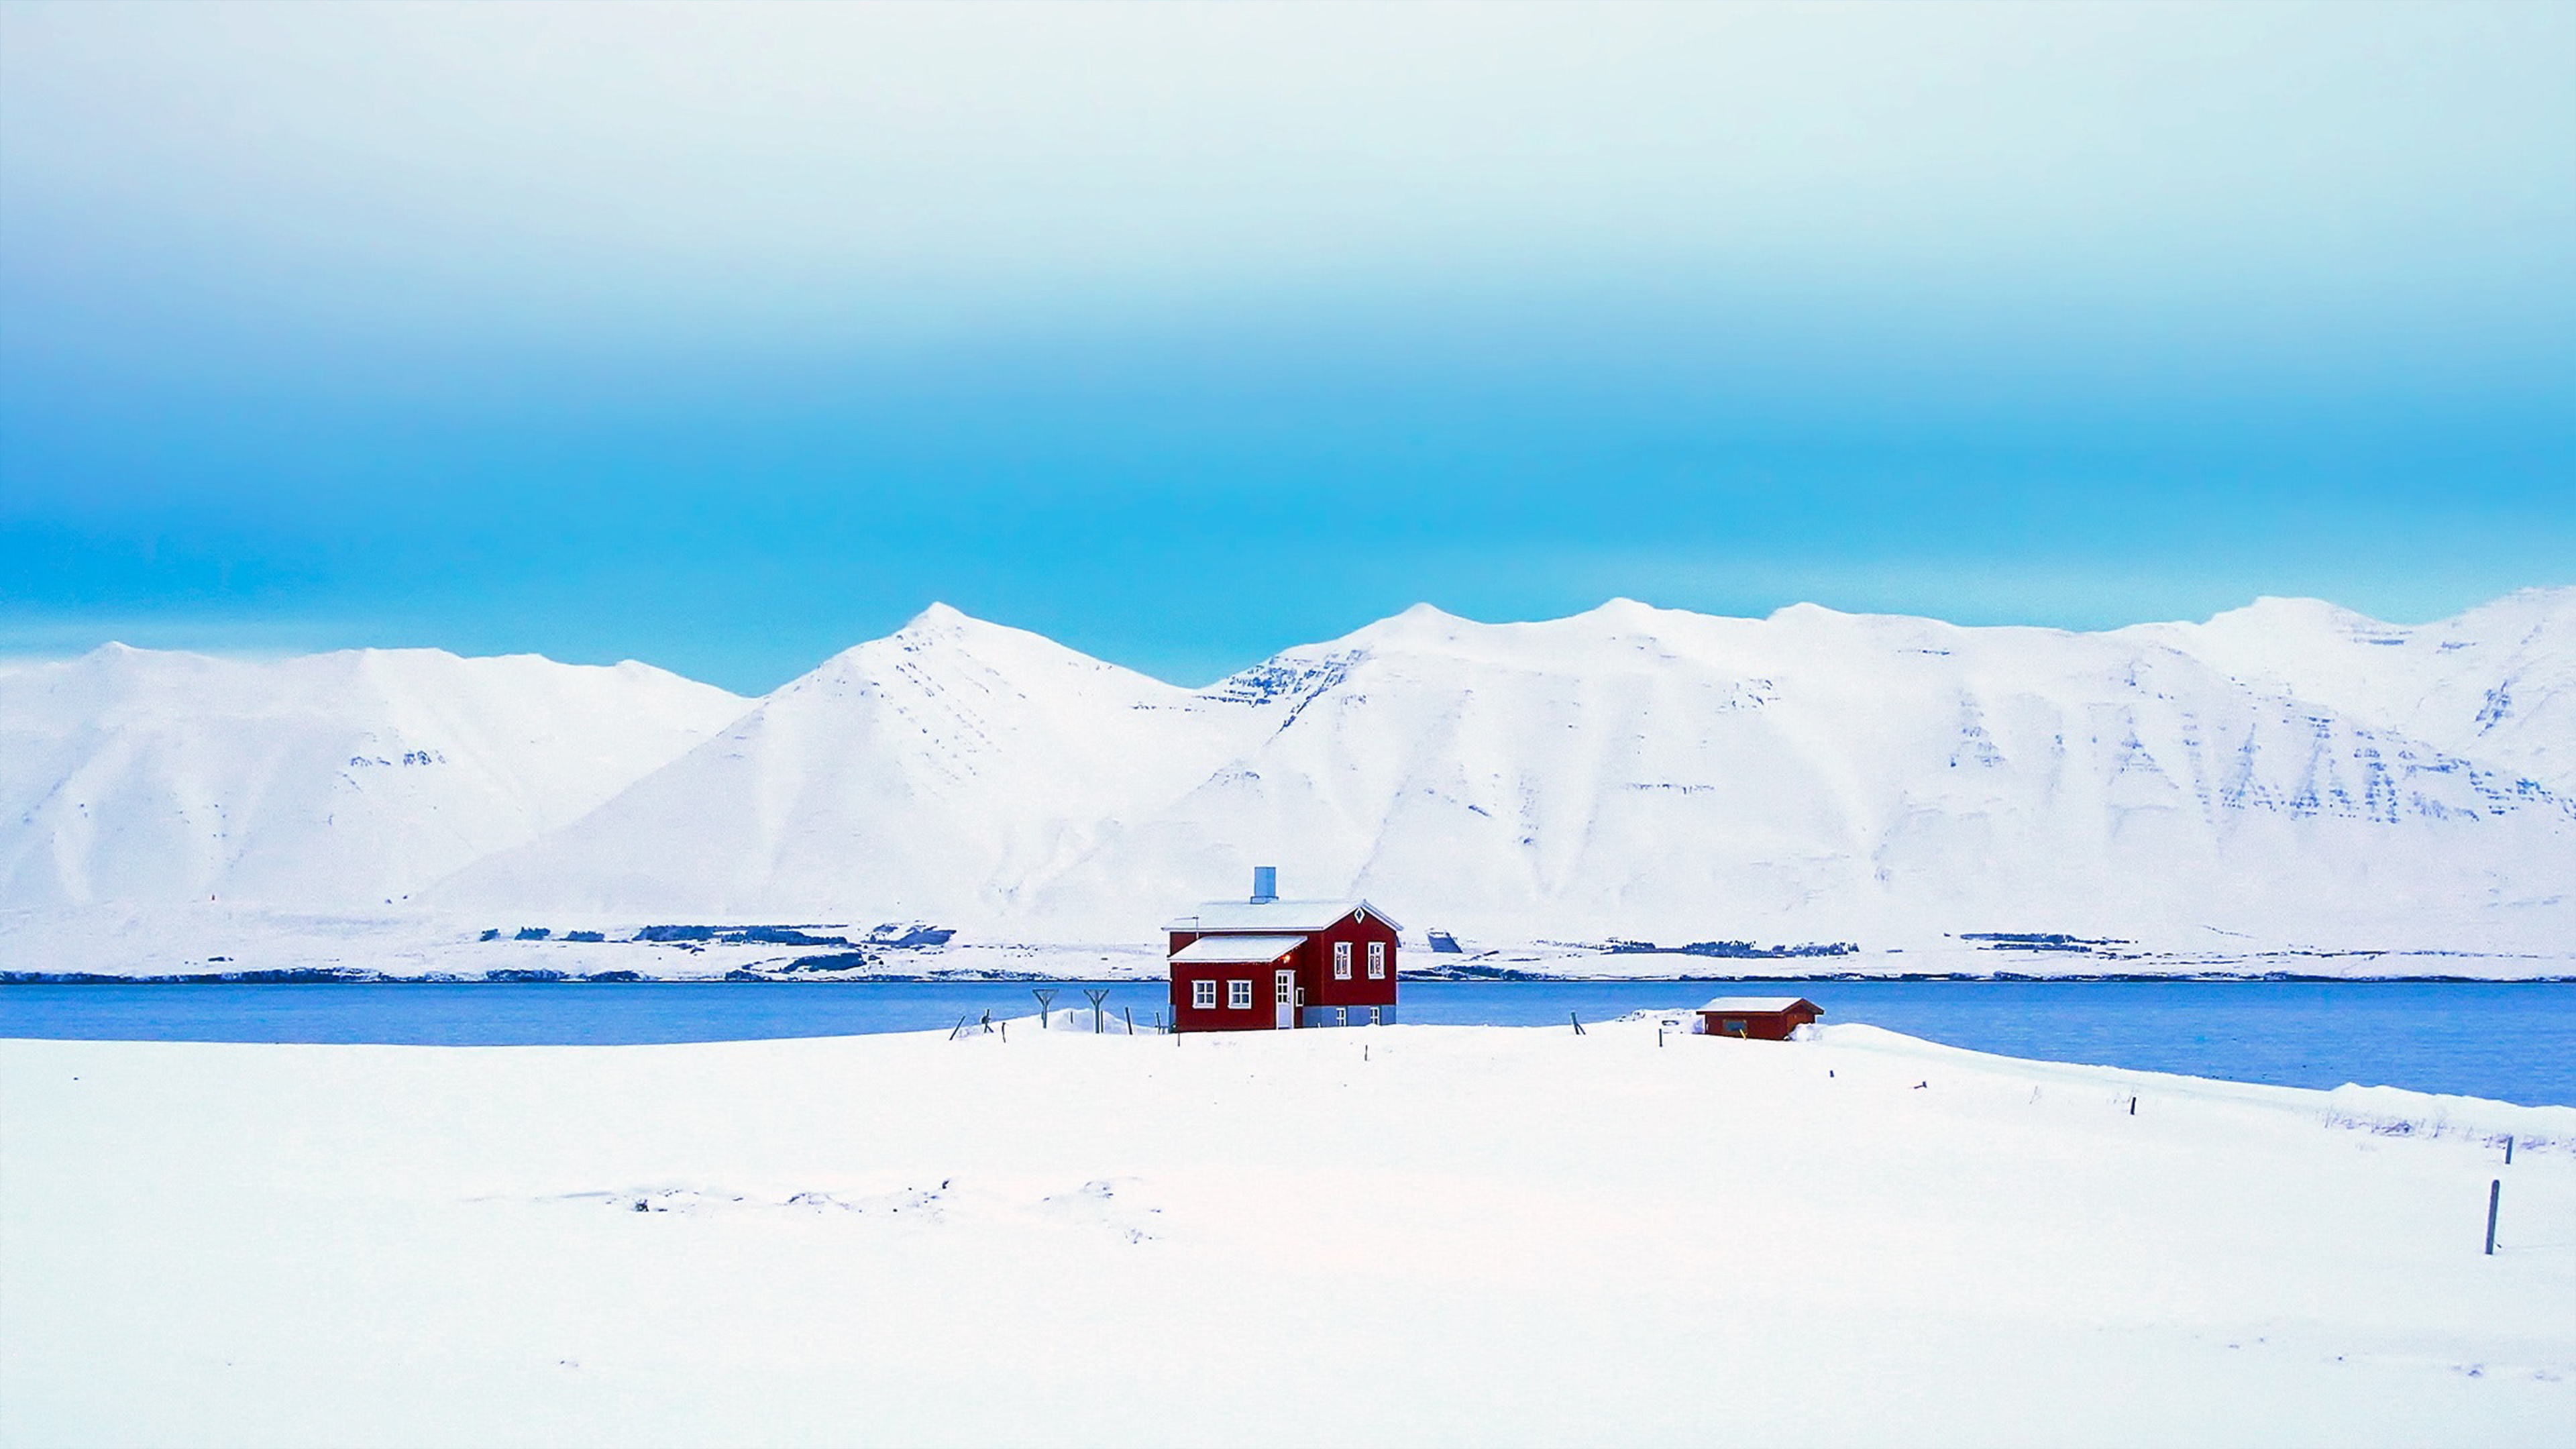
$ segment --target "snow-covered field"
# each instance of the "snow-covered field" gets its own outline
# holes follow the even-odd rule
[[[2576,1114],[2374,1089],[2315,1093],[1986,1058],[1848,1025],[1786,1045],[1668,1037],[1649,1019],[1570,1030],[1403,1027],[1210,1039],[1033,1031],[623,1048],[426,1048],[0,1042],[0,1440],[11,1444],[1140,1443],[2564,1444],[2576,1441]],[[2488,1182],[2504,1180],[2500,1252],[2481,1255]]]

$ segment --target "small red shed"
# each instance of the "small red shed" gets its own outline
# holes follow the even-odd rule
[[[1822,1013],[1820,1008],[1801,997],[1717,997],[1696,1010],[1700,1021],[1694,1029],[1697,1034],[1761,1040],[1787,1040],[1797,1027],[1813,1023]]]
[[[1266,866],[1255,870],[1254,891],[1248,899],[1202,903],[1189,914],[1167,923],[1172,1019],[1179,1031],[1259,1030],[1383,1024],[1396,1020],[1398,925],[1365,899],[1281,900],[1275,894],[1275,869]]]

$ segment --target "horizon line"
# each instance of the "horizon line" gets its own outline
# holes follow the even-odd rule
[[[2576,583],[2523,585],[2440,617],[2416,622],[2382,619],[2322,597],[2264,594],[2201,619],[2153,617],[2095,629],[2036,623],[1960,624],[1933,614],[1845,609],[1808,600],[1781,605],[1764,614],[1736,614],[1657,604],[1616,594],[1588,609],[1540,618],[1486,620],[1454,612],[1425,599],[1339,634],[1289,645],[1220,673],[1202,684],[1191,684],[1082,650],[1036,628],[984,616],[934,599],[887,633],[864,638],[824,656],[771,689],[745,694],[633,655],[606,662],[560,658],[533,648],[471,653],[436,644],[361,644],[326,647],[219,647],[132,645],[112,636],[82,647],[55,650],[17,649],[0,642],[0,672],[72,663],[109,651],[251,663],[365,654],[428,653],[463,660],[535,659],[570,668],[645,668],[753,701],[777,692],[853,651],[953,619],[1034,637],[1074,655],[1183,689],[1200,690],[1294,652],[1333,645],[1408,619],[1431,617],[1484,629],[1554,626],[1628,608],[1653,614],[1757,624],[1804,611],[1860,620],[1875,619],[1934,624],[1961,631],[2031,631],[2070,636],[2109,636],[2135,629],[2207,626],[2222,618],[2272,605],[2318,606],[2364,626],[2407,631],[2447,624],[2519,599],[2576,594]],[[282,621],[214,620],[217,628],[250,626],[295,627]],[[14,626],[0,621],[0,639],[6,639]]]

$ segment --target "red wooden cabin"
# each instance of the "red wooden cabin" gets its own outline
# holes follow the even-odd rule
[[[1275,870],[1256,868],[1254,893],[1249,899],[1205,903],[1168,924],[1172,1019],[1180,1031],[1262,1030],[1392,1023],[1397,1003],[1398,925],[1365,900],[1279,900],[1275,894]]]
[[[1760,1040],[1787,1040],[1797,1026],[1811,1024],[1822,1014],[1821,1009],[1802,997],[1717,997],[1696,1010],[1700,1019],[1696,1033]]]

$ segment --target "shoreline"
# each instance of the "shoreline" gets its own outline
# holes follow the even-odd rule
[[[463,973],[401,974],[358,968],[282,968],[220,973],[121,973],[0,971],[0,988],[21,986],[456,985],[491,986],[739,986],[844,987],[1032,982],[1108,982],[1139,985],[1161,979],[1154,976],[1086,976],[1057,973],[969,970],[853,975],[794,975],[737,969],[721,975],[653,976],[625,970],[585,973],[529,968]],[[2576,975],[2494,976],[2442,973],[2367,975],[2280,971],[2252,972],[2192,971],[2087,973],[1967,972],[1616,975],[1549,973],[1495,968],[1483,971],[1401,973],[1401,980],[1417,984],[1569,985],[1600,984],[1778,985],[1801,982],[1856,983],[1882,982],[1988,984],[2350,984],[2572,985]]]

